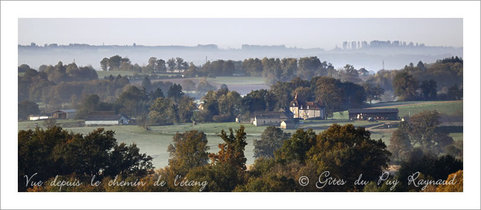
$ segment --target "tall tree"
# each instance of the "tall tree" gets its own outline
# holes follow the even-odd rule
[[[168,98],[164,98],[158,97],[160,98],[155,99],[151,105],[149,109],[148,120],[149,118],[150,123],[158,125],[166,125],[178,122],[177,107],[172,99]]]
[[[212,163],[217,164],[227,164],[235,168],[240,171],[246,171],[246,158],[244,152],[247,144],[246,139],[245,127],[240,125],[240,128],[235,130],[235,135],[232,128],[229,129],[229,135],[223,129],[219,135],[224,142],[218,145],[219,151],[217,154],[209,154]]]
[[[146,91],[151,91],[152,87],[152,84],[148,76],[147,77],[146,75],[142,81],[142,86],[145,90]]]
[[[29,115],[35,115],[40,113],[40,111],[38,106],[39,105],[35,103],[30,101],[25,100],[25,101],[20,102],[18,105],[18,119],[21,120],[25,120],[27,119]]]
[[[333,78],[325,77],[317,77],[312,79],[311,82],[315,92],[316,100],[326,107],[326,113],[328,116],[332,116],[332,113],[341,109],[343,101],[344,90],[339,87],[340,86],[339,81]]]
[[[394,78],[393,83],[394,90],[396,95],[398,96],[400,100],[412,100],[416,99],[417,94],[416,90],[418,89],[418,83],[412,75],[406,71],[400,71],[402,72],[398,72]]]
[[[167,70],[166,66],[166,62],[162,59],[158,59],[155,64],[155,72],[158,73],[165,72]]]
[[[135,86],[127,86],[120,95],[116,102],[116,103],[120,108],[120,112],[121,112],[128,115],[129,116],[137,116],[146,113],[148,110],[147,95],[145,91],[140,89]]]
[[[365,83],[363,86],[364,88],[365,94],[366,92],[366,97],[370,104],[372,104],[372,101],[375,100],[380,100],[382,95],[384,94],[384,89],[380,87],[380,85],[375,86],[369,83]]]
[[[282,147],[283,142],[289,138],[291,134],[287,133],[284,133],[280,128],[272,127],[274,126],[270,126],[265,129],[261,135],[261,139],[259,140],[254,140],[254,157],[258,158],[260,157],[264,157],[273,158],[274,156],[274,151],[275,151]]]
[[[355,127],[351,124],[341,125],[334,124],[317,136],[316,143],[307,153],[307,159],[314,162],[322,171],[327,170],[335,177],[340,177],[349,183],[353,183],[362,173],[362,179],[367,180],[374,181],[379,179],[379,175],[387,168],[389,160],[390,154],[382,140],[373,140],[370,136],[370,132],[361,127]],[[347,186],[339,186],[329,187],[325,190],[343,191],[352,188]],[[354,186],[354,189],[360,190],[363,187]]]
[[[176,66],[176,59],[174,58],[172,58],[168,60],[167,63],[168,70],[171,71],[175,70]]]
[[[409,119],[408,124],[409,127],[408,132],[411,142],[412,147],[421,147],[425,151],[433,152],[434,154],[438,154],[444,151],[445,147],[453,143],[453,138],[449,137],[447,133],[435,129],[440,123],[440,117],[439,112],[435,111],[424,111],[414,115]]]
[[[173,84],[169,89],[167,93],[167,96],[170,98],[172,98],[177,101],[177,100],[181,98],[184,94],[182,91],[182,86],[179,84]]]
[[[307,130],[302,129],[298,129],[291,137],[285,141],[280,149],[275,153],[275,158],[281,162],[286,163],[294,161],[298,161],[302,163],[307,159],[306,154],[316,143],[316,136],[315,132],[311,129]]]
[[[173,138],[173,144],[169,144],[168,151],[170,153],[169,166],[176,174],[181,175],[185,175],[190,170],[196,167],[203,166],[207,164],[209,159],[208,154],[209,146],[207,146],[207,140],[206,136],[203,132],[195,130],[187,131],[183,133],[177,133]]]
[[[421,84],[420,86],[423,98],[425,99],[423,100],[435,100],[437,97],[437,85],[436,81],[432,80],[424,80]]]

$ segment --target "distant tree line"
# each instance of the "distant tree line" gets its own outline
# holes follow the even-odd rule
[[[289,58],[285,58],[281,59],[277,58],[250,58],[242,61],[224,60],[207,61],[205,64],[197,66],[192,63],[188,63],[181,58],[171,58],[166,61],[155,57],[149,58],[147,66],[140,66],[137,64],[131,64],[130,59],[116,55],[109,58],[105,58],[100,62],[102,71],[131,71],[150,74],[171,72],[178,70],[182,72],[185,77],[201,77],[234,76],[242,75],[251,76],[260,76],[265,77],[270,84],[280,81],[289,81],[296,77],[308,80],[316,76],[329,76],[356,83],[360,83],[362,78],[368,76],[369,72],[363,68],[357,70],[351,65],[347,65],[342,69],[336,70],[331,64],[324,61],[320,61],[317,57]]]
[[[147,66],[140,66],[137,64],[132,64],[129,58],[116,55],[108,58],[103,58],[100,62],[101,69],[104,71],[129,71],[147,73],[164,73],[168,71],[181,70],[186,70],[189,68],[189,64],[182,59],[178,57],[169,59],[166,61],[162,59],[158,59],[154,57],[149,58]]]

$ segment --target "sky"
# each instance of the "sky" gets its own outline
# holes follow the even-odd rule
[[[397,40],[417,43],[423,43],[429,46],[442,46],[463,47],[463,19],[424,18],[420,19],[393,18],[379,19],[352,19],[342,18],[330,19],[326,18],[310,19],[231,19],[227,18],[211,19],[106,19],[82,18],[78,19],[68,18],[60,19],[44,18],[26,19],[22,17],[19,21],[19,35],[18,44],[27,45],[33,42],[39,45],[54,43],[63,44],[78,43],[96,45],[130,45],[134,44],[154,46],[163,45],[175,45],[194,46],[200,44],[216,44],[221,48],[240,48],[242,44],[261,45],[286,45],[287,47],[332,49],[337,46],[341,47],[343,41]]]

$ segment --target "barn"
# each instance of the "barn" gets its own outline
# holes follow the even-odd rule
[[[290,119],[292,117],[285,112],[265,112],[263,113],[255,114],[254,121],[253,119],[253,124],[256,126],[267,126],[272,125],[277,126],[284,120]]]
[[[88,115],[85,121],[85,125],[89,126],[90,125],[128,125],[130,120],[129,118],[121,114],[107,113],[93,113],[89,115]]]
[[[399,120],[399,116],[398,115],[399,111],[396,107],[392,109],[350,109],[348,110],[349,114],[349,119],[352,120]]]
[[[57,119],[71,119],[75,118],[76,112],[76,110],[74,109],[66,109],[62,110],[59,110],[52,113],[52,118]]]

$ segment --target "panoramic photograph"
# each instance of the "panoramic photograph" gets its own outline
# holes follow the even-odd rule
[[[446,192],[463,192],[463,18],[103,18],[18,18],[18,192],[156,192]]]

